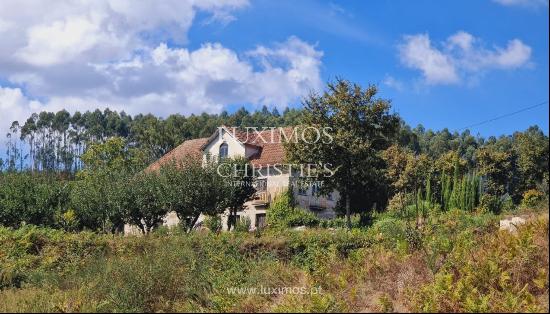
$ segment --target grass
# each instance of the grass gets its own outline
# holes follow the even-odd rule
[[[539,212],[515,234],[498,230],[498,216],[454,211],[431,215],[419,229],[389,215],[378,216],[369,229],[339,230],[314,229],[303,231],[277,230],[255,233],[217,233],[199,232],[188,234],[174,230],[155,233],[142,237],[126,237],[85,233],[76,234],[28,226],[15,230],[0,228],[0,312],[130,312],[139,311],[162,312],[173,311],[255,312],[422,311],[520,311],[543,312],[548,310],[548,210]],[[321,293],[235,293],[234,288],[256,288],[272,289],[297,287]]]

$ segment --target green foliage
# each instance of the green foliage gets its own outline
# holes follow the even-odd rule
[[[387,186],[384,174],[384,161],[381,155],[382,151],[388,148],[397,134],[399,126],[399,119],[397,115],[390,113],[390,102],[376,97],[378,91],[375,86],[363,87],[340,78],[334,83],[328,83],[327,91],[320,95],[312,94],[304,102],[305,109],[300,130],[304,131],[313,128],[321,130],[329,134],[329,138],[315,141],[315,134],[304,133],[308,139],[286,143],[287,156],[289,160],[296,163],[329,165],[334,172],[328,175],[318,168],[320,175],[315,179],[323,182],[321,193],[329,193],[336,189],[341,195],[339,207],[344,209],[348,221],[352,212],[358,213],[372,210],[376,206],[384,209],[387,201]]]
[[[74,182],[70,197],[70,206],[73,208],[80,227],[91,230],[97,230],[105,232],[121,231],[126,215],[126,208],[130,200],[128,188],[129,174],[106,168],[99,168],[93,171],[89,171],[83,176]]]
[[[309,211],[298,208],[294,208],[294,209],[290,215],[286,217],[286,225],[289,227],[295,227],[299,226],[314,227],[318,226],[320,223],[320,219],[313,213]]]
[[[514,203],[512,198],[510,195],[506,195],[501,198],[501,211],[504,212],[514,212],[517,208],[517,207]]]
[[[500,198],[494,195],[486,194],[482,196],[479,207],[482,212],[489,212],[497,214],[501,212],[502,206],[502,202]]]
[[[541,192],[537,190],[533,189],[526,191],[523,195],[521,206],[525,208],[530,208],[532,209],[537,207],[541,205],[541,204],[544,200],[544,194]]]
[[[68,203],[71,186],[69,182],[51,175],[43,174],[34,174],[30,172],[20,172],[22,173],[8,172],[10,173],[0,174],[0,225],[6,226],[17,227],[26,224],[31,224],[43,226],[58,226],[56,218],[57,214],[68,210]]]
[[[236,224],[234,230],[236,232],[249,232],[251,228],[251,222],[250,218],[246,217],[242,217],[236,221]]]
[[[216,216],[209,216],[205,217],[204,222],[204,226],[208,228],[210,231],[214,232],[218,232],[222,230],[222,224],[221,217],[218,215],[214,215]]]
[[[311,212],[303,210],[294,206],[292,198],[292,193],[288,189],[287,191],[277,196],[270,205],[267,211],[267,222],[269,227],[275,229],[282,229],[300,226],[314,227],[319,224],[320,220]]]
[[[251,233],[198,233],[184,234],[177,229],[169,233],[155,232],[143,237],[124,237],[85,232],[77,233],[27,226],[16,230],[0,228],[0,312],[21,311],[35,312],[52,311],[75,312],[223,312],[324,311],[358,312],[367,309],[376,311],[393,309],[450,312],[479,311],[542,311],[546,309],[544,298],[548,288],[548,218],[546,214],[518,229],[518,234],[497,231],[499,216],[454,210],[431,213],[420,229],[387,213],[375,215],[373,227],[367,229],[341,230],[310,229],[298,232],[287,230],[266,232],[259,236]],[[321,289],[319,294],[274,294],[235,293],[235,288],[260,288],[298,287],[306,290]]]
[[[169,212],[167,207],[165,178],[154,172],[141,172],[130,178],[126,184],[126,192],[124,206],[125,216],[129,223],[139,227],[143,233],[148,233],[161,224],[164,216]]]
[[[481,191],[481,178],[475,174],[468,174],[461,177],[456,169],[452,178],[444,173],[441,177],[441,202],[444,210],[459,209],[470,211],[474,210],[480,203]]]
[[[514,135],[514,151],[517,156],[517,164],[519,171],[521,190],[533,189],[537,187],[537,185],[544,182],[544,177],[548,178],[549,156],[549,141],[547,136],[537,127],[531,127],[524,132],[519,132]]]
[[[434,282],[427,285],[415,293],[414,300],[416,310],[426,312],[533,312],[544,311],[544,306],[537,301],[535,295],[541,295],[548,286],[548,273],[546,268],[548,264],[548,249],[543,249],[535,244],[539,241],[547,241],[548,231],[548,219],[536,221],[521,228],[517,236],[507,232],[493,233],[485,236],[478,240],[472,240],[471,236],[462,238],[455,246],[441,270],[435,275]]]
[[[328,219],[321,219],[319,223],[319,227],[324,228],[331,228],[338,229],[347,228],[347,222],[345,218],[346,217],[334,217],[336,218]],[[361,221],[361,216],[357,214],[351,216],[351,223],[352,229],[359,228],[363,227],[362,226]]]
[[[476,153],[476,158],[480,175],[484,176],[485,179],[486,193],[493,195],[500,196],[504,195],[507,191],[507,185],[511,180],[511,156],[509,152],[502,152],[498,151],[493,147],[486,147],[478,150]]]
[[[189,231],[193,229],[201,214],[213,216],[220,214],[227,208],[228,201],[233,195],[232,190],[226,183],[225,179],[217,173],[217,163],[202,164],[201,160],[194,159],[190,157],[178,163],[171,163],[164,166],[160,169],[160,173],[152,173],[162,182],[163,198],[161,205],[168,210],[175,211],[179,218],[183,223],[185,228]]]
[[[224,194],[224,202],[223,207],[229,209],[230,216],[228,218],[228,224],[227,229],[231,230],[233,226],[232,225],[236,220],[237,211],[244,209],[245,205],[244,204],[252,198],[256,191],[253,185],[253,181],[254,177],[249,167],[249,162],[244,158],[238,157],[236,158],[226,158],[220,161],[220,162],[217,166],[218,175],[222,175],[225,182],[223,188]]]

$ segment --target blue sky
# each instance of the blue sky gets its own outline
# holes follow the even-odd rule
[[[267,105],[271,107],[300,106],[300,99],[311,90],[321,90],[326,82],[339,76],[364,85],[379,85],[381,97],[392,99],[393,107],[412,126],[422,123],[426,128],[454,130],[548,100],[548,0],[428,1],[263,1],[227,0],[214,3],[201,1],[145,1],[138,5],[126,1],[102,0],[77,6],[59,1],[44,14],[22,13],[21,6],[27,6],[25,11],[46,12],[39,1],[4,1],[0,8],[0,34],[4,39],[0,46],[0,109],[6,113],[0,122],[0,129],[5,128],[9,121],[27,116],[32,111],[65,109],[72,111],[108,106],[131,113],[150,112],[165,116],[171,113],[190,113],[230,111],[243,105],[252,110]],[[484,136],[506,134],[537,124],[548,134],[548,104],[525,112],[476,127],[471,130]]]

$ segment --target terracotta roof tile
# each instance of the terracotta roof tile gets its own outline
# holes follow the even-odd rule
[[[208,138],[199,138],[185,141],[181,144],[165,155],[147,167],[146,171],[158,171],[162,165],[172,161],[176,161],[182,160],[186,158],[202,158],[202,153],[201,148],[208,140]]]
[[[285,151],[283,143],[285,138],[281,136],[281,131],[290,139],[293,129],[290,127],[280,129],[275,129],[272,134],[271,130],[265,130],[256,135],[250,142],[260,147],[260,152],[250,159],[251,163],[256,166],[264,166],[277,164],[281,164],[285,162]]]
[[[258,147],[258,153],[250,158],[250,162],[256,166],[265,166],[277,164],[281,164],[285,162],[285,150],[283,144],[284,139],[281,135],[281,130],[289,140],[294,129],[291,127],[280,128],[273,129],[273,137],[270,129],[255,133],[251,129],[247,137],[246,131],[239,130],[235,130],[235,137],[246,145],[252,145]],[[181,160],[190,156],[194,158],[201,158],[202,154],[202,149],[216,136],[217,131],[210,137],[191,140],[186,141],[149,166],[147,170],[157,171],[161,165],[174,160]],[[233,132],[232,128],[227,129]]]

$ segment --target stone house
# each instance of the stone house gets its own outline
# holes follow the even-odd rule
[[[263,227],[266,222],[266,214],[269,209],[269,205],[276,196],[288,189],[292,190],[297,205],[303,209],[313,211],[319,218],[331,218],[335,216],[334,209],[338,200],[338,193],[334,192],[326,196],[317,195],[315,184],[300,187],[296,182],[299,175],[285,167],[285,151],[283,142],[292,136],[293,128],[278,128],[263,130],[245,131],[223,126],[217,129],[210,137],[188,140],[184,142],[148,167],[148,171],[155,171],[168,162],[181,160],[185,158],[199,158],[206,162],[208,158],[244,157],[248,160],[253,168],[257,170],[255,180],[256,194],[252,200],[244,204],[244,210],[237,213],[240,218],[246,217],[250,219],[252,230]],[[180,222],[175,212],[171,212],[164,219],[164,226],[174,226]],[[228,211],[221,216],[223,228],[227,228]],[[125,233],[135,233],[135,227],[125,226]],[[203,221],[205,217],[200,217],[197,224]]]

